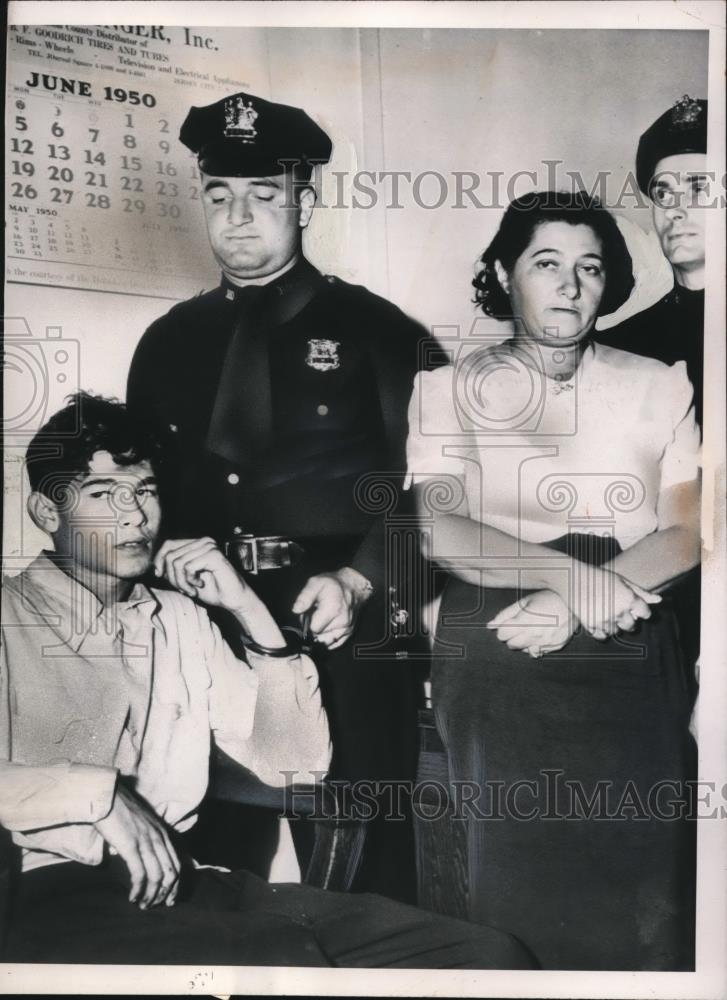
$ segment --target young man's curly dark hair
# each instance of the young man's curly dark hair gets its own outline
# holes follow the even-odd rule
[[[154,437],[131,416],[124,404],[116,400],[85,392],[79,392],[67,398],[66,406],[57,412],[36,432],[26,451],[26,466],[32,490],[43,494],[54,500],[60,500],[69,483],[88,472],[90,462],[94,454],[100,451],[107,451],[118,466],[134,465],[147,460],[156,471],[159,461],[159,446]]]

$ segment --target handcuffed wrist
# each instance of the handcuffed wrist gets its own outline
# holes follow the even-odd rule
[[[305,639],[302,631],[292,626],[282,626],[281,631],[286,641],[285,645],[278,647],[269,647],[258,643],[250,637],[243,634],[241,640],[245,649],[260,656],[283,659],[298,656],[302,653],[309,652],[310,648]]]

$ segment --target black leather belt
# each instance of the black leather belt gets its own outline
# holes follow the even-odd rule
[[[249,534],[239,536],[225,543],[225,554],[237,568],[254,575],[264,570],[284,568],[297,564],[305,553],[303,548],[295,542],[283,536],[265,536],[259,537]]]

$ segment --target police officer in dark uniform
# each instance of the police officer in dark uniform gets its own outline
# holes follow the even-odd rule
[[[416,760],[416,716],[422,686],[416,657],[404,661],[395,633],[415,631],[400,595],[416,588],[401,552],[411,550],[416,530],[391,532],[391,513],[407,525],[400,505],[409,398],[422,353],[424,330],[391,304],[365,289],[319,273],[302,255],[302,235],[315,205],[312,168],[330,160],[331,139],[304,111],[239,93],[206,107],[190,109],[179,139],[197,156],[202,177],[202,199],[212,251],[223,272],[220,286],[174,307],[145,332],[133,357],[128,386],[128,406],[158,429],[166,451],[166,472],[162,479],[167,537],[211,535],[228,547],[282,624],[304,624],[310,633],[333,737],[333,779],[393,782],[413,780]],[[355,887],[413,900],[413,849],[410,823],[380,819],[367,825],[363,864]]]
[[[684,360],[694,391],[695,418],[702,428],[704,337],[705,238],[706,219],[711,197],[706,169],[708,101],[692,99],[686,94],[655,121],[641,136],[637,149],[636,174],[639,187],[651,200],[654,225],[664,254],[672,267],[675,283],[670,292],[657,303],[597,337],[601,342],[644,356],[656,357],[669,365]],[[693,668],[699,656],[701,597],[701,568],[697,567],[670,587],[668,595],[673,604],[680,630],[680,642],[688,667]],[[696,686],[694,671],[690,669],[689,682]]]
[[[671,291],[657,303],[596,338],[604,343],[645,356],[655,357],[669,364],[684,360],[694,389],[695,415],[700,426],[702,421],[705,259],[705,231],[706,213],[711,197],[706,173],[707,101],[692,99],[685,95],[651,125],[640,138],[636,160],[636,176],[640,189],[651,199],[654,224],[663,251],[673,270],[674,285]]]

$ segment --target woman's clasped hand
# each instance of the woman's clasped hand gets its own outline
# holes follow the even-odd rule
[[[597,640],[605,640],[618,632],[633,632],[639,621],[651,617],[650,605],[661,602],[661,596],[649,592],[611,571],[580,563],[574,584],[565,587],[565,594],[550,589],[533,592],[503,609],[488,622],[488,627],[496,632],[497,638],[513,650],[520,650],[535,658],[564,649],[580,625]]]

